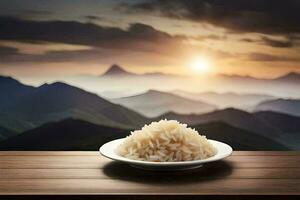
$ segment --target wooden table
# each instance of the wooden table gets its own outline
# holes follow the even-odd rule
[[[249,152],[245,151],[235,152],[228,158],[223,161],[207,164],[199,170],[175,172],[155,172],[136,169],[128,165],[112,161],[100,156],[97,152],[69,152],[0,152],[0,196],[1,200],[14,199],[109,199],[201,199],[261,199],[300,199],[300,152]]]

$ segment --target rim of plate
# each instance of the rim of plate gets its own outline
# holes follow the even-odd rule
[[[145,161],[129,159],[119,155],[115,152],[116,148],[120,145],[125,138],[120,138],[122,139],[117,139],[106,143],[100,147],[99,151],[101,155],[107,158],[114,160],[128,163],[133,164],[163,166],[171,166],[190,165],[199,164],[211,162],[223,159],[231,155],[233,151],[232,147],[225,143],[214,140],[208,140],[217,150],[217,154],[213,156],[206,159],[189,161],[167,162],[157,162]]]

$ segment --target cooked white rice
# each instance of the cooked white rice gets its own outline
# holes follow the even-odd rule
[[[205,136],[200,135],[195,129],[188,128],[186,124],[182,124],[175,120],[162,120],[158,122],[153,122],[149,125],[145,125],[142,129],[131,132],[131,135],[126,137],[122,144],[118,146],[117,153],[122,156],[130,159],[147,161],[160,162],[187,161],[205,159],[215,155],[216,154],[216,150],[211,143],[207,140]]]

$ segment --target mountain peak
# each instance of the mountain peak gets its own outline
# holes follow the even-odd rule
[[[102,75],[129,75],[133,74],[125,70],[120,66],[116,64],[114,64]]]

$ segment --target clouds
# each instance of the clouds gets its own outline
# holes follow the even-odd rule
[[[164,32],[157,30],[150,26],[138,23],[131,24],[127,30],[124,30],[120,28],[99,26],[91,23],[84,23],[73,21],[36,21],[20,19],[8,17],[0,17],[0,39],[5,40],[28,41],[42,41],[84,45],[88,46],[115,49],[126,49],[142,51],[160,51],[159,47],[162,41],[167,44],[179,42],[180,39],[172,36]]]
[[[38,21],[7,17],[0,17],[0,40],[5,41],[10,41],[26,43],[49,45],[52,43],[79,45],[90,47],[90,49],[69,51],[55,49],[55,52],[50,48],[42,48],[48,51],[42,55],[25,55],[20,52],[14,51],[10,49],[3,49],[0,55],[6,53],[4,59],[3,56],[0,60],[5,61],[26,62],[33,61],[46,62],[64,61],[70,59],[75,60],[89,58],[94,60],[103,56],[105,50],[112,55],[129,52],[146,53],[164,55],[171,55],[173,51],[183,44],[184,36],[173,36],[165,32],[157,30],[151,26],[145,24],[137,23],[130,24],[127,29],[123,29],[115,27],[107,27],[98,25],[91,23],[84,23],[76,21]],[[6,54],[7,51],[11,51],[11,55]],[[63,45],[55,45],[58,47]],[[90,16],[89,18],[95,18]]]
[[[153,0],[149,1],[145,1],[131,4],[122,5],[130,11],[135,12],[139,12],[139,11],[151,13],[158,12],[165,17],[188,20],[196,22],[207,23],[212,24],[216,26],[225,28],[230,31],[235,32],[254,32],[268,34],[300,34],[300,1],[294,0],[251,0],[247,1],[235,0],[174,0],[170,1],[162,0]]]

